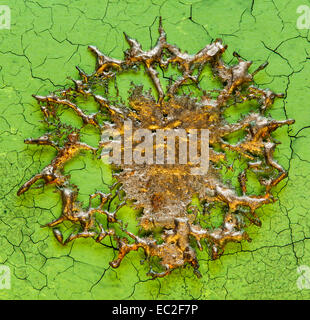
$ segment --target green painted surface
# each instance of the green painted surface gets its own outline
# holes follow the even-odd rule
[[[11,7],[12,19],[11,30],[0,30],[0,263],[11,268],[11,289],[0,289],[0,299],[236,299],[310,299],[310,289],[299,290],[296,284],[298,278],[297,267],[301,265],[310,266],[310,185],[308,177],[310,173],[310,131],[307,127],[310,123],[310,42],[308,30],[296,30],[297,6],[310,2],[273,0],[195,1],[186,0],[120,1],[101,1],[49,0],[35,1],[9,0],[7,4]],[[119,59],[127,47],[123,35],[123,31],[140,41],[145,49],[155,43],[157,36],[158,16],[162,16],[168,41],[193,54],[213,39],[220,38],[229,46],[224,59],[231,61],[233,51],[237,51],[242,57],[253,61],[253,70],[264,61],[268,60],[269,66],[254,78],[259,86],[288,94],[284,100],[278,100],[270,112],[275,119],[295,118],[296,122],[292,127],[277,130],[275,137],[282,142],[276,153],[278,161],[289,170],[289,178],[276,187],[275,193],[279,200],[274,204],[265,206],[258,211],[262,221],[262,228],[251,226],[247,229],[253,240],[251,243],[229,244],[223,256],[218,261],[211,261],[206,251],[199,253],[201,280],[195,277],[190,267],[177,270],[163,279],[150,280],[147,276],[148,266],[140,264],[142,252],[130,253],[116,270],[109,267],[108,262],[113,259],[113,251],[90,240],[81,239],[67,246],[61,246],[54,238],[51,230],[39,227],[59,215],[61,206],[58,195],[52,187],[31,190],[19,199],[16,195],[17,189],[23,182],[44,167],[54,156],[50,149],[24,145],[23,140],[29,137],[37,137],[45,132],[40,111],[31,94],[44,95],[70,84],[70,77],[77,78],[76,64],[89,73],[93,70],[95,60],[87,49],[87,45],[96,45],[102,52]],[[109,170],[94,160],[81,155],[66,167],[81,190],[82,198],[111,180]],[[134,212],[124,210],[121,215],[130,223],[130,228],[135,229]],[[125,83],[120,88],[127,88]]]

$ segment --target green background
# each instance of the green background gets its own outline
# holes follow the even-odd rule
[[[310,149],[309,145],[310,131],[310,58],[309,30],[296,30],[297,6],[305,4],[310,5],[310,1],[262,0],[228,0],[176,1],[172,0],[106,1],[45,0],[40,1],[12,0],[0,3],[9,5],[12,12],[11,30],[0,30],[0,263],[11,267],[11,290],[0,289],[0,299],[310,299],[310,289],[299,290],[296,284],[298,278],[297,267],[301,265],[310,266],[310,217],[309,213],[310,195]],[[120,267],[114,270],[107,263],[114,258],[114,251],[87,239],[81,239],[62,247],[54,238],[51,230],[39,227],[59,215],[61,207],[59,195],[52,192],[54,188],[33,189],[20,198],[15,195],[19,186],[49,163],[54,154],[47,148],[24,145],[23,140],[29,137],[37,137],[44,133],[40,111],[31,94],[45,95],[70,83],[69,77],[78,78],[75,64],[88,72],[94,70],[95,59],[87,50],[87,45],[95,45],[103,52],[116,58],[122,58],[127,45],[124,39],[123,31],[140,41],[146,50],[156,42],[159,15],[162,19],[170,42],[193,54],[215,38],[222,38],[228,49],[224,57],[229,63],[235,50],[244,58],[253,61],[253,70],[264,61],[268,60],[269,66],[254,78],[260,87],[286,93],[287,97],[276,102],[270,113],[276,119],[294,118],[296,122],[292,127],[279,129],[274,136],[282,142],[275,155],[279,162],[289,170],[289,178],[276,187],[275,193],[279,200],[274,204],[266,206],[257,211],[262,221],[262,228],[250,226],[247,230],[253,239],[252,243],[229,244],[223,256],[218,261],[211,261],[207,252],[198,253],[203,277],[199,279],[195,277],[190,267],[177,270],[165,278],[152,280],[145,275],[149,266],[139,264],[144,254],[132,252],[123,261]],[[91,193],[100,185],[109,183],[110,174],[90,158],[81,155],[66,168],[80,188],[82,196]],[[135,228],[134,212],[125,210],[121,213]]]

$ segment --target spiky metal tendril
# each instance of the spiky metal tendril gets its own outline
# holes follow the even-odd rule
[[[199,266],[194,248],[190,243],[190,239],[196,240],[198,248],[202,250],[202,239],[206,241],[213,259],[217,258],[222,254],[226,244],[233,241],[250,240],[249,236],[244,230],[244,217],[259,227],[260,221],[255,212],[261,206],[275,201],[270,190],[287,176],[287,172],[273,159],[276,143],[270,134],[281,126],[292,124],[294,120],[277,121],[266,117],[265,112],[273,103],[275,98],[284,96],[267,89],[261,89],[252,85],[254,75],[266,67],[267,63],[263,64],[253,72],[249,74],[250,61],[244,61],[237,53],[233,54],[238,60],[237,64],[229,67],[221,58],[227,47],[218,39],[206,46],[196,54],[191,55],[168,43],[160,20],[159,31],[159,38],[155,47],[148,51],[144,51],[139,43],[125,35],[130,48],[126,51],[123,60],[114,59],[102,54],[95,46],[89,46],[90,51],[94,53],[97,59],[96,71],[88,75],[79,68],[80,80],[73,80],[75,86],[46,96],[34,96],[39,103],[46,123],[55,127],[54,133],[49,133],[37,139],[27,139],[25,143],[52,146],[58,153],[51,163],[22,186],[18,191],[18,195],[24,194],[37,180],[43,180],[43,184],[54,184],[61,193],[63,206],[61,217],[46,225],[53,228],[55,236],[60,243],[66,243],[79,237],[90,237],[100,241],[106,236],[112,236],[117,243],[118,257],[109,264],[115,269],[129,252],[142,248],[148,258],[155,256],[159,257],[164,270],[160,272],[150,271],[151,276],[160,277],[167,275],[174,269],[188,263],[192,265],[197,275]],[[189,165],[120,165],[121,171],[115,174],[118,195],[124,190],[124,200],[112,213],[103,207],[111,198],[113,193],[105,194],[99,191],[91,195],[88,207],[84,208],[77,200],[78,188],[70,182],[70,177],[64,174],[64,165],[81,150],[88,150],[97,155],[104,143],[100,142],[96,149],[80,141],[79,130],[61,123],[57,111],[62,107],[71,109],[83,121],[83,127],[89,125],[97,128],[100,134],[112,126],[122,131],[126,119],[133,121],[133,131],[141,128],[153,130],[160,128],[181,128],[187,131],[191,129],[209,129],[210,165],[208,173],[198,176],[188,174]],[[157,100],[149,93],[143,93],[141,86],[134,87],[129,98],[129,108],[120,103],[112,102],[107,95],[97,94],[98,85],[108,88],[109,81],[121,73],[143,66],[153,83],[157,93]],[[162,241],[161,243],[151,235],[146,237],[136,235],[129,231],[117,217],[118,209],[125,204],[125,200],[134,200],[135,207],[144,209],[139,223],[142,229],[152,233],[156,229],[161,229]],[[214,75],[219,79],[223,86],[215,99],[205,91],[200,99],[195,99],[188,95],[178,93],[181,86],[190,83],[199,89],[199,77],[206,64],[210,65]],[[206,206],[213,203],[223,204],[223,224],[216,228],[203,228],[197,220],[197,214],[187,211],[194,195],[198,195],[200,202]],[[239,189],[225,184],[220,174],[219,166],[225,159],[227,151],[235,152],[248,164],[238,175]],[[223,114],[228,107],[251,100],[258,102],[259,107],[258,112],[251,112],[237,123],[227,123]],[[166,70],[171,65],[176,66],[182,75],[164,89],[160,80],[158,69]],[[94,100],[98,106],[98,112],[88,115],[74,102],[78,96]],[[70,235],[64,242],[63,235],[56,227],[66,219],[80,226],[80,232]],[[247,178],[249,172],[256,175],[264,191],[259,195],[250,195],[247,191]],[[101,214],[107,217],[108,225],[118,224],[127,237],[118,235],[113,227],[104,230],[102,224],[96,222],[95,214]],[[229,144],[226,138],[230,135],[240,131],[245,132],[245,136],[235,144]],[[97,197],[101,198],[99,206],[92,208],[92,200]],[[67,130],[69,134],[63,139],[61,130]],[[102,115],[109,115],[109,121],[102,121]]]

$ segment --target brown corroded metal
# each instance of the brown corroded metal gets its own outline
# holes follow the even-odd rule
[[[222,254],[227,243],[251,239],[244,229],[246,221],[260,225],[256,210],[263,205],[275,201],[270,190],[287,176],[285,169],[274,160],[273,154],[277,143],[270,135],[280,126],[293,124],[294,120],[277,121],[265,116],[266,110],[272,106],[275,98],[284,96],[267,89],[261,89],[253,85],[253,76],[266,67],[266,62],[250,74],[251,61],[244,61],[236,52],[237,63],[231,67],[221,59],[226,47],[219,38],[195,54],[191,55],[168,43],[160,21],[158,43],[148,51],[144,51],[138,41],[125,36],[130,47],[126,52],[123,60],[112,59],[93,46],[88,47],[97,59],[96,71],[88,75],[79,68],[80,80],[74,80],[74,87],[45,96],[34,96],[39,103],[48,127],[54,126],[54,131],[36,139],[27,139],[25,143],[51,146],[56,149],[56,156],[49,165],[19,188],[17,195],[21,195],[40,179],[45,184],[54,184],[60,192],[63,205],[60,217],[46,225],[52,228],[58,241],[63,244],[80,237],[90,237],[98,241],[109,235],[117,243],[118,257],[110,263],[113,268],[118,267],[125,256],[131,251],[143,250],[147,258],[159,256],[163,270],[156,272],[151,269],[150,276],[159,277],[167,275],[174,269],[188,263],[194,267],[195,272],[199,275],[195,248],[190,240],[195,239],[198,248],[202,250],[202,239],[206,242],[214,260]],[[79,131],[61,123],[58,114],[59,108],[70,108],[82,121],[84,126],[91,125],[101,132],[112,127],[124,132],[124,120],[132,120],[133,131],[142,128],[151,130],[162,129],[208,129],[210,133],[209,142],[210,165],[207,174],[193,176],[189,171],[191,163],[182,165],[154,164],[121,164],[115,173],[116,184],[111,187],[111,193],[105,194],[99,191],[90,196],[89,204],[85,209],[77,200],[78,188],[70,182],[70,176],[64,174],[64,165],[83,149],[98,155],[104,143],[100,142],[96,149],[80,141]],[[142,86],[134,86],[131,91],[127,106],[97,91],[98,86],[108,88],[109,81],[117,75],[143,65],[158,95],[154,98],[150,92],[143,92]],[[207,64],[211,66],[213,73],[223,84],[215,98],[205,91],[199,99],[179,92],[182,86],[189,83],[199,88],[200,73]],[[217,228],[205,228],[200,225],[195,211],[189,211],[193,196],[197,196],[204,206],[215,203],[223,204],[223,223]],[[118,219],[117,213],[127,200],[133,200],[135,207],[143,210],[138,224],[151,235],[146,236],[138,235],[128,231],[126,225]],[[234,152],[248,164],[238,175],[239,188],[223,182],[219,167],[225,164],[226,151]],[[259,107],[256,112],[252,111],[235,124],[227,122],[223,114],[227,108],[251,100],[256,101]],[[164,88],[157,69],[165,70],[170,65],[177,66],[181,76]],[[98,106],[98,112],[89,115],[74,102],[77,96],[92,99]],[[71,235],[65,240],[57,226],[66,219],[80,226],[80,231]],[[248,173],[256,174],[263,189],[262,193],[253,195],[248,192]],[[229,143],[227,137],[242,130],[245,134],[236,144]],[[115,191],[121,200],[113,212],[105,205],[115,197]],[[96,214],[107,216],[107,231],[95,218]],[[162,241],[155,239],[154,230],[160,230]],[[98,206],[92,207],[92,200],[97,197],[101,198]],[[103,115],[109,119],[102,120]],[[115,225],[120,226],[116,232]]]

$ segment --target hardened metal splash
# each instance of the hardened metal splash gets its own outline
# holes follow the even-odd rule
[[[78,238],[92,238],[99,242],[108,236],[115,242],[119,256],[109,264],[116,269],[128,253],[142,248],[148,260],[154,256],[159,257],[163,269],[155,272],[152,267],[149,274],[154,277],[161,277],[170,273],[173,269],[189,264],[193,266],[195,273],[199,275],[196,247],[202,251],[204,242],[214,260],[222,254],[227,243],[251,239],[244,229],[250,223],[260,226],[260,220],[255,211],[262,206],[275,201],[270,190],[287,176],[285,169],[275,161],[273,155],[277,143],[270,134],[281,126],[293,124],[294,120],[276,121],[265,115],[267,110],[273,105],[275,98],[284,96],[267,89],[261,89],[253,85],[253,76],[266,67],[267,62],[250,74],[251,61],[244,61],[236,52],[237,64],[230,66],[221,59],[226,47],[219,38],[192,56],[167,42],[165,32],[160,21],[157,45],[148,51],[144,51],[139,42],[125,35],[130,48],[125,52],[123,60],[112,59],[93,46],[88,47],[98,60],[94,73],[87,74],[79,68],[80,80],[73,80],[75,86],[46,96],[34,96],[40,106],[49,132],[36,139],[26,139],[25,143],[51,146],[56,149],[57,155],[45,168],[20,187],[17,194],[21,195],[39,180],[46,184],[53,184],[61,194],[62,210],[59,218],[47,224],[53,231],[59,243],[65,244]],[[98,191],[91,195],[87,207],[78,201],[78,187],[70,182],[70,176],[65,174],[64,165],[82,150],[90,151],[98,157],[106,142],[101,141],[96,148],[80,141],[80,130],[60,121],[59,112],[69,107],[83,122],[83,126],[93,126],[101,135],[111,127],[124,132],[124,120],[131,120],[133,131],[141,128],[150,130],[165,129],[184,129],[187,133],[192,129],[209,129],[209,170],[205,174],[195,175],[190,173],[191,163],[179,164],[121,164],[113,168],[115,183],[108,194]],[[143,67],[155,87],[156,96],[144,91],[141,85],[133,85],[127,102],[109,95],[109,84],[120,75]],[[126,224],[118,218],[118,210],[127,203],[132,204],[142,212],[139,218],[141,233],[135,234],[127,230]],[[199,84],[201,73],[208,65],[213,74],[222,84],[216,95],[201,90]],[[258,105],[257,110],[252,110],[235,123],[228,122],[224,114],[226,110],[250,101]],[[203,226],[199,217],[210,215],[214,205],[221,209],[222,222],[218,227]],[[67,220],[77,225],[80,230],[65,239],[57,226]],[[179,77],[165,86],[159,74],[172,66],[179,72]],[[90,114],[83,110],[76,101],[81,97],[95,102],[98,108],[96,113]],[[222,167],[238,171],[238,186],[223,180]],[[249,175],[256,178],[261,188],[256,194],[249,192]],[[182,93],[181,89],[189,84],[202,92],[199,97]],[[228,152],[234,154],[244,165],[234,169],[227,159]],[[118,195],[120,199],[118,206],[112,212],[107,204]],[[198,198],[203,210],[193,210],[193,196]],[[238,142],[229,142],[231,135],[241,133]],[[96,219],[98,215],[106,216],[106,227]],[[100,200],[99,206],[92,206],[95,198]],[[159,231],[161,239],[155,237]],[[132,141],[137,146],[140,141]]]

